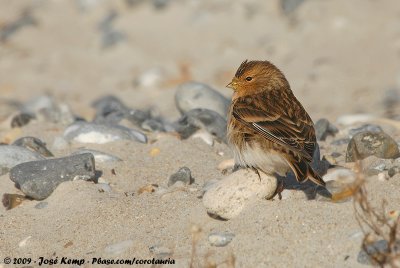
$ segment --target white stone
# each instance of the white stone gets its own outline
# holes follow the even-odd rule
[[[208,213],[218,216],[225,219],[231,219],[237,216],[249,204],[257,200],[272,198],[277,188],[277,181],[276,177],[260,172],[261,180],[257,174],[252,169],[242,169],[231,174],[227,177],[213,184],[205,193],[203,197],[203,203]]]

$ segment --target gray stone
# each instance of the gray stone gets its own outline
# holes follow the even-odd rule
[[[337,134],[339,130],[332,124],[326,119],[322,118],[324,119],[319,119],[315,124],[315,128],[317,140],[319,140],[323,141],[329,136],[335,136],[336,132]]]
[[[214,232],[216,233],[212,233],[208,236],[208,240],[211,245],[217,247],[223,247],[229,244],[235,236],[233,233],[229,233],[225,232],[222,233],[218,232]]]
[[[220,114],[224,118],[226,118],[230,103],[230,101],[218,92],[212,88],[205,84],[200,83],[196,82],[189,82],[180,85],[177,90],[175,96],[175,102],[178,109],[183,114],[193,109],[199,108],[212,110]]]
[[[383,132],[376,133],[370,132],[363,132],[357,134],[353,137],[348,145],[346,153],[346,162],[352,162],[363,159],[369,156],[374,155],[377,157],[387,159],[394,159],[400,156],[399,148],[396,142],[390,136]]]
[[[186,167],[182,167],[175,173],[170,176],[168,181],[168,185],[169,187],[173,185],[178,182],[181,182],[187,185],[193,183],[194,179],[192,178],[190,169]]]
[[[112,47],[113,46],[120,42],[125,40],[126,38],[125,34],[118,30],[114,29],[113,23],[118,16],[118,13],[114,10],[110,10],[106,17],[102,19],[98,25],[98,28],[101,34],[102,34],[101,39],[101,44],[103,49]]]
[[[44,201],[37,203],[35,206],[36,209],[42,209],[47,207],[48,206],[48,202]]]
[[[91,153],[86,153],[62,158],[28,162],[17,165],[10,170],[10,178],[25,195],[37,200],[41,200],[47,198],[59,184],[66,181],[70,181],[78,179],[89,180],[95,178],[95,166],[94,157]]]
[[[147,143],[147,139],[146,135],[138,131],[121,126],[113,126],[93,123],[81,122],[76,122],[68,127],[64,132],[64,138],[68,141],[74,141],[82,143],[91,143],[102,144],[115,141],[122,140],[133,140],[138,141],[143,143]]]
[[[6,173],[13,167],[21,163],[27,162],[29,161],[42,160],[46,158],[40,154],[32,151],[22,147],[13,145],[0,145],[0,175],[2,175]]]
[[[172,255],[173,251],[170,249],[166,247],[159,245],[149,246],[149,251],[156,256],[156,257],[161,259],[166,258]]]
[[[289,14],[295,11],[304,1],[305,0],[280,0],[280,5],[282,10],[284,14]]]
[[[155,119],[151,118],[153,119],[147,119],[141,124],[141,128],[144,130],[152,132],[165,132],[165,129],[163,123],[159,120]]]
[[[398,173],[400,172],[400,167],[398,166],[393,166],[395,167],[391,167],[388,171],[388,173],[389,177],[393,177],[394,176]]]
[[[197,130],[202,129],[206,130],[209,133],[216,139],[221,142],[221,141],[226,142],[226,131],[227,123],[226,119],[216,112],[206,109],[192,109],[194,110],[187,111],[178,121],[174,123],[175,130],[180,134],[183,139],[185,139],[189,137],[197,131]]]
[[[30,115],[35,116],[38,121],[43,121],[55,123],[59,123],[65,125],[70,124],[76,120],[76,117],[72,113],[68,105],[64,104],[60,104],[55,101],[53,97],[45,95],[43,95],[30,100],[23,105],[22,110],[23,113],[32,114]]]
[[[16,140],[12,143],[12,145],[24,147],[28,149],[38,153],[44,156],[45,157],[53,157],[54,155],[46,148],[46,144],[44,142],[37,138],[27,136],[29,137],[23,137]]]
[[[359,133],[366,132],[378,133],[383,132],[382,128],[380,126],[371,124],[365,124],[360,127],[352,129],[349,130],[349,134],[350,138],[351,138],[357,134]]]
[[[97,163],[110,163],[122,161],[122,159],[116,156],[110,154],[95,150],[91,149],[81,148],[71,154],[72,155],[76,155],[86,153],[90,153],[94,156],[96,164]]]

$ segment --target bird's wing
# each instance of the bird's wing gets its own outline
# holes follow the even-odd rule
[[[271,141],[286,147],[299,154],[306,160],[311,162],[315,147],[316,140],[314,127],[311,119],[307,113],[298,101],[288,100],[287,96],[277,93],[266,92],[236,99],[233,105],[233,116],[240,122],[246,126],[254,130],[265,138]]]

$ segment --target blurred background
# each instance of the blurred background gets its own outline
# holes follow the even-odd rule
[[[295,94],[309,112],[314,121],[322,117],[334,120],[340,115],[348,113],[369,113],[381,115],[387,113],[387,106],[395,107],[400,81],[400,7],[398,0],[270,0],[266,1],[217,0],[21,0],[16,1],[0,0],[0,99],[5,100],[26,101],[36,96],[48,94],[69,105],[74,112],[86,118],[91,118],[94,112],[89,103],[104,95],[114,95],[120,98],[129,106],[135,108],[145,108],[152,107],[165,117],[178,117],[174,102],[174,92],[180,83],[192,80],[208,84],[226,96],[230,96],[231,91],[225,88],[241,62],[246,59],[269,60],[279,67],[286,75]]]

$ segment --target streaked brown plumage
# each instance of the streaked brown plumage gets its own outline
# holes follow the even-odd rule
[[[278,173],[283,176],[291,169],[300,183],[308,179],[319,185],[325,186],[324,181],[310,166],[316,145],[316,140],[313,122],[301,104],[293,94],[289,84],[282,72],[269,61],[249,61],[245,60],[240,66],[228,87],[232,88],[234,92],[228,116],[228,141],[232,146],[235,157],[235,163],[241,166],[258,169],[268,174]]]

